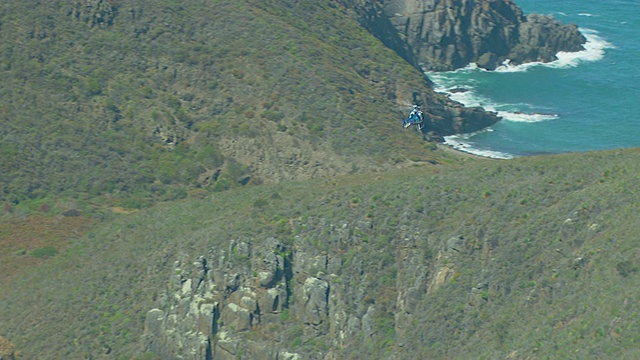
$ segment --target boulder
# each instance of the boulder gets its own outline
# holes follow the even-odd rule
[[[231,329],[235,331],[245,331],[251,329],[251,313],[246,309],[234,303],[230,303],[222,309],[221,314],[222,323],[225,328]]]
[[[328,306],[329,286],[328,282],[314,277],[308,277],[303,286],[303,297],[304,309],[305,323],[316,327],[327,321],[328,316]]]

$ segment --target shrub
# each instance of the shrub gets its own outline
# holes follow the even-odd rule
[[[639,269],[633,262],[629,260],[625,260],[617,264],[616,267],[617,270],[621,276],[626,277],[631,274],[637,272]]]
[[[148,203],[144,200],[146,199],[138,198],[128,198],[124,200],[123,200],[120,205],[125,208],[128,209],[141,209],[148,206]]]
[[[12,212],[13,208],[13,205],[11,203],[5,202],[3,205],[3,211],[7,213],[8,213]]]
[[[41,258],[46,258],[51,257],[57,254],[58,250],[53,246],[47,246],[34,250],[29,253],[32,257]]]
[[[258,199],[254,201],[253,206],[260,209],[265,207],[269,205],[269,202],[265,199]]]
[[[272,110],[265,110],[261,115],[261,117],[274,122],[277,122],[281,120],[286,116],[283,112]]]
[[[232,187],[232,182],[229,178],[225,176],[220,176],[217,181],[213,182],[210,187],[211,191],[216,192],[223,191],[228,189]]]
[[[318,136],[323,136],[324,134],[324,128],[322,124],[316,123],[312,123],[307,126],[310,132],[311,133]]]

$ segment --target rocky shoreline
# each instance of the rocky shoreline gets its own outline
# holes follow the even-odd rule
[[[396,0],[384,2],[384,13],[412,50],[415,58],[422,69],[433,71],[443,71],[457,69],[476,62],[479,67],[491,70],[495,69],[506,61],[515,64],[540,61],[549,62],[557,59],[556,54],[561,51],[572,52],[583,50],[583,44],[587,41],[574,24],[564,24],[546,15],[532,14],[526,15],[513,1],[507,0],[496,1],[474,0],[455,1],[451,0],[431,0],[427,1],[407,0]]]
[[[421,71],[448,71],[462,68],[473,62],[483,69],[494,70],[505,63],[516,65],[532,62],[550,62],[556,60],[558,52],[575,52],[583,50],[586,39],[575,24],[564,24],[547,15],[526,14],[511,0],[396,0],[367,2],[363,4],[350,0],[342,0],[343,5],[353,10],[360,23],[387,46]],[[443,136],[477,131],[492,125],[501,119],[497,115],[480,108],[467,108],[452,101],[444,102],[437,97],[427,94],[421,94],[412,100],[427,106],[427,127],[434,133],[427,137],[443,143]]]

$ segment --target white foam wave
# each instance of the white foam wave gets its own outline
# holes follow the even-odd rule
[[[475,91],[473,87],[466,86],[463,91],[451,92],[451,90],[445,90],[445,94],[446,92],[452,100],[459,102],[463,104],[468,107],[484,107],[485,109],[488,104],[488,100],[478,95]],[[455,91],[457,89],[452,89]]]
[[[505,120],[516,122],[527,122],[529,123],[546,121],[558,119],[560,115],[554,114],[531,113],[504,111],[497,111],[498,116],[502,117]]]
[[[548,63],[538,62],[534,62],[517,65],[511,65],[509,60],[506,60],[503,65],[499,66],[495,71],[500,72],[522,72],[537,66],[543,66],[553,68],[568,68],[577,66],[582,62],[591,62],[601,60],[605,55],[605,50],[609,48],[614,48],[614,46],[603,38],[599,36],[597,31],[590,29],[580,28],[581,33],[584,35],[587,41],[584,45],[584,50],[576,52],[560,52],[556,54],[557,60]]]
[[[467,134],[447,136],[445,138],[445,144],[446,144],[459,151],[465,152],[484,157],[499,159],[511,159],[515,157],[510,154],[505,153],[481,148],[474,145],[467,140],[477,133],[473,133],[471,134]]]
[[[576,15],[581,16],[588,17],[592,17],[595,15],[588,13],[579,13]]]
[[[441,78],[436,77],[432,79],[436,85],[435,91],[447,94],[453,100],[461,103],[467,107],[481,107],[486,110],[496,112],[504,121],[523,122],[538,122],[558,119],[559,115],[555,114],[520,111],[524,108],[531,108],[530,104],[498,104],[491,100],[478,94],[473,86],[468,85],[450,86],[443,86],[446,82]]]
[[[475,90],[474,80],[466,79],[466,83],[460,84],[456,78],[449,75],[457,73],[487,72],[473,63],[465,67],[448,73],[429,73],[428,75],[435,85],[435,91],[447,94],[453,100],[461,103],[468,107],[481,107],[488,111],[495,111],[504,121],[523,122],[531,123],[558,119],[559,115],[555,114],[519,111],[521,109],[531,109],[529,104],[497,104],[491,100],[478,94]],[[548,63],[536,62],[517,65],[511,65],[508,60],[495,71],[500,72],[524,72],[533,67],[540,66],[552,68],[568,68],[577,66],[583,62],[597,61],[605,57],[605,49],[615,47],[597,34],[595,30],[581,28],[580,30],[587,40],[582,51],[570,53],[566,52],[561,52],[556,55],[558,60]],[[479,132],[466,134],[459,134],[445,137],[445,143],[455,149],[481,156],[500,159],[510,159],[514,157],[510,154],[486,149],[478,146],[470,139]],[[489,128],[481,131],[481,132],[494,131]]]

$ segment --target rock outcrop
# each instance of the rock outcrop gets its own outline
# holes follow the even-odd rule
[[[411,64],[417,64],[417,60],[410,45],[402,35],[395,27],[388,16],[386,16],[383,3],[378,1],[370,1],[360,2],[356,0],[340,0],[345,7],[354,11],[353,17],[357,18],[360,24],[385,44],[388,48],[392,49],[400,56]]]
[[[556,59],[556,54],[561,51],[580,51],[586,40],[575,25],[565,25],[549,16],[532,14],[525,16],[520,8],[511,0],[389,0],[379,6],[374,17],[371,9],[374,5],[363,6],[360,11],[361,18],[366,19],[367,28],[390,47],[394,48],[401,56],[426,70],[440,71],[461,68],[473,62],[484,68],[494,69],[508,59],[513,64],[537,61],[548,62]],[[388,28],[389,22],[396,29],[397,34],[393,34]],[[398,46],[397,33],[406,43]],[[413,52],[407,56],[407,47]]]
[[[334,224],[322,218],[309,218],[305,220],[291,219],[288,224],[294,234],[287,242],[272,236],[265,239],[246,239],[222,241],[202,255],[182,255],[175,263],[164,291],[158,298],[157,308],[148,310],[143,338],[143,351],[163,360],[183,359],[200,360],[264,359],[272,360],[385,358],[378,351],[390,351],[388,358],[416,358],[415,348],[399,346],[413,337],[415,317],[427,315],[425,298],[458,277],[464,257],[470,254],[482,255],[486,246],[474,239],[457,236],[447,241],[435,241],[402,225],[398,237],[385,239],[386,225],[364,220]],[[479,308],[484,304],[489,281],[479,276],[478,285],[460,293],[467,298],[468,307]],[[406,213],[402,216],[409,220],[417,215]]]
[[[265,349],[243,336],[248,330],[278,322],[289,305],[289,295],[288,280],[291,276],[288,266],[287,250],[276,238],[269,238],[254,248],[249,241],[231,241],[227,249],[213,249],[208,257],[200,256],[195,261],[177,260],[166,291],[159,300],[159,307],[147,312],[143,342],[144,351],[159,355],[161,359],[238,359],[244,354],[252,358],[287,358],[286,352],[279,348]]]
[[[469,108],[453,101],[449,101],[444,103],[432,97],[428,97],[419,103],[425,104],[425,117],[429,131],[441,135],[448,135],[475,132],[495,124],[500,119],[495,112],[490,112],[480,108]]]
[[[185,255],[175,263],[164,292],[157,301],[157,308],[150,309],[146,316],[142,347],[144,352],[154,354],[160,359],[191,359],[195,360],[228,359],[331,359],[344,358],[344,349],[355,348],[378,342],[382,319],[390,317],[388,309],[395,301],[392,276],[384,280],[389,289],[372,294],[373,284],[382,281],[377,277],[370,277],[364,273],[366,268],[385,266],[381,263],[367,264],[357,253],[374,227],[370,222],[345,223],[338,226],[321,219],[311,219],[304,223],[297,220],[290,220],[290,227],[305,229],[286,244],[278,238],[230,240],[227,247],[210,249],[207,254],[195,257]],[[322,245],[311,237],[320,231],[326,232]],[[388,331],[393,330],[393,325],[385,322]],[[385,262],[391,261],[392,257],[384,255]]]

